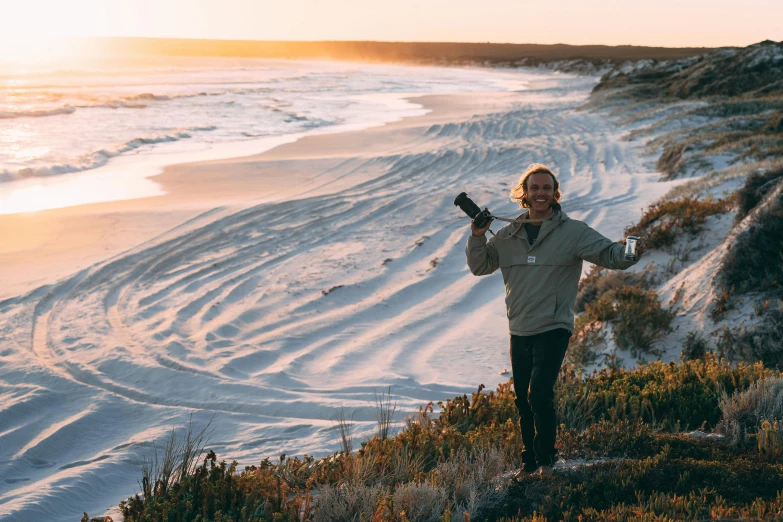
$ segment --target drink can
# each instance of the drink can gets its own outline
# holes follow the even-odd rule
[[[624,254],[625,252],[625,259],[628,260],[634,261],[638,260],[637,251],[637,243],[640,237],[636,236],[628,236],[626,239]]]

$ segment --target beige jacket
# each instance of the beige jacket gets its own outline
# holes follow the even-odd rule
[[[510,330],[513,335],[527,336],[558,328],[564,328],[573,332],[574,324],[574,306],[583,260],[611,269],[626,269],[636,262],[624,259],[624,246],[610,240],[580,221],[571,219],[562,211],[555,211],[553,216],[543,222],[536,243],[531,247],[524,227],[512,236],[518,225],[510,224],[503,227],[492,238],[469,236],[466,251],[468,266],[474,275],[488,275],[500,268],[506,286],[506,304]]]

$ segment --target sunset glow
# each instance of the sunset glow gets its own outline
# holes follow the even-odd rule
[[[34,0],[26,2],[5,2],[3,6],[3,16],[0,20],[0,62],[33,67],[74,57],[78,52],[66,37],[93,34],[100,31],[102,27],[101,18],[103,13],[100,2],[88,0],[79,0],[73,3],[42,0]]]
[[[374,0],[339,0],[332,2],[293,0],[282,2],[239,0],[115,0],[108,2],[97,0],[75,0],[68,2],[53,0],[33,0],[26,2],[6,2],[0,26],[0,56],[19,59],[40,58],[62,52],[52,41],[59,36],[123,36],[252,40],[347,40],[551,43],[668,46],[743,46],[766,39],[783,40],[783,3],[764,0],[750,0],[737,9],[736,3],[723,0],[711,2],[699,0],[663,0],[653,3],[632,3],[610,0],[588,3],[569,0],[546,2],[491,0],[482,3],[466,0],[434,0],[422,3],[414,0],[402,0],[393,3]]]

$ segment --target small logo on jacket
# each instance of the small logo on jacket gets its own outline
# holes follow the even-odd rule
[[[530,264],[534,264],[536,260],[536,257],[534,256],[528,256],[528,263]]]

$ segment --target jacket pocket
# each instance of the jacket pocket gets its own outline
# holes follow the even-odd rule
[[[515,300],[510,300],[507,296],[507,316],[510,321],[521,320],[526,322],[529,320],[535,323],[537,319],[550,318],[555,317],[558,302],[555,292],[547,292],[540,295],[528,295],[518,296]]]

